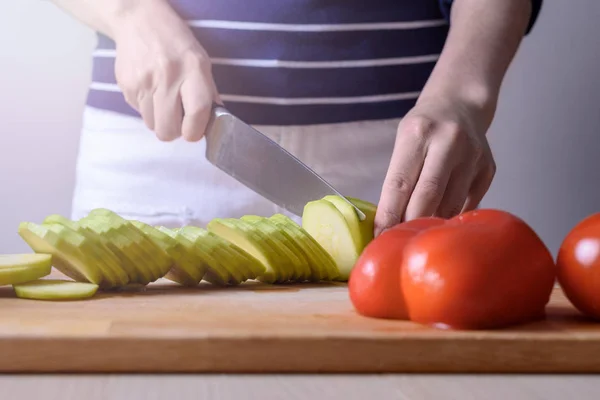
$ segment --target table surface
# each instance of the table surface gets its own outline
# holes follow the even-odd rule
[[[235,399],[256,400],[342,399],[351,400],[379,399],[384,400],[426,400],[430,399],[459,400],[535,400],[574,399],[579,400],[598,399],[600,395],[600,376],[590,375],[480,375],[417,375],[334,375],[158,375],[0,375],[0,395],[2,399],[84,400],[136,400],[140,399],[149,400],[231,400]]]
[[[426,400],[430,399],[485,400],[540,400],[569,399],[583,400],[600,399],[600,375],[576,374],[535,375],[519,374],[508,375],[498,374],[405,374],[355,375],[333,374],[328,375],[224,374],[66,374],[2,374],[0,378],[0,399],[83,400],[164,400],[212,400],[246,399],[267,400],[329,399],[358,400],[373,399]]]
[[[185,289],[167,282],[157,282],[140,292],[104,293],[87,302],[50,302],[16,299],[10,287],[0,288],[0,371],[8,373],[296,373],[473,373],[557,372],[600,373],[600,324],[583,319],[557,290],[548,306],[546,319],[502,330],[484,331],[443,331],[404,321],[363,318],[353,310],[344,284],[269,285],[250,283],[234,288],[217,288],[207,284]]]

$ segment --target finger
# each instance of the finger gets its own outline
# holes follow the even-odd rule
[[[224,105],[224,104],[221,98],[219,93],[217,92],[215,92],[214,95],[214,102],[222,106]]]
[[[405,220],[411,220],[416,218],[430,216],[434,215],[441,202],[450,178],[451,173],[455,164],[454,159],[455,155],[450,144],[444,143],[439,143],[431,146],[426,155],[424,165],[408,204],[406,208]]]
[[[402,218],[407,205],[423,164],[426,142],[418,140],[413,136],[399,132],[394,148],[390,163],[384,182],[375,219],[375,235],[379,235],[382,231],[402,222]]]
[[[446,190],[436,211],[435,215],[442,218],[450,218],[460,213],[465,203],[471,187],[475,173],[475,167],[470,164],[467,165],[463,164],[455,169],[450,176]]]
[[[116,58],[115,65],[115,73],[117,84],[123,94],[125,100],[130,106],[141,114],[141,110],[142,106],[140,102],[142,98],[149,95],[150,99],[155,85],[155,79],[153,74],[148,70],[143,70],[131,69],[128,65],[126,66],[122,65],[120,56]]]
[[[190,76],[181,86],[181,95],[184,111],[184,116],[182,124],[182,135],[185,140],[192,142],[201,140],[204,135],[206,127],[210,117],[214,95],[211,85],[207,80],[212,79],[198,73]]]
[[[212,94],[212,101],[222,106],[224,105],[224,104],[221,98],[211,73],[209,70],[206,81],[207,80],[208,80],[211,88]]]
[[[461,212],[469,211],[475,209],[480,203],[491,186],[495,173],[496,168],[494,163],[491,163],[490,165],[480,171],[473,181],[469,192]]]
[[[147,93],[144,95],[142,95],[138,101],[139,109],[138,113],[140,113],[145,124],[150,130],[154,130],[155,126],[154,121],[154,109],[153,98],[152,94]]]
[[[131,90],[127,90],[122,88],[121,90],[126,103],[136,111],[141,114],[140,108],[141,109],[139,102],[141,101],[139,99],[140,97],[137,92]]]
[[[160,140],[167,141],[171,141],[176,139],[181,136],[183,112],[179,90],[179,85],[166,85],[162,84],[156,91],[153,96],[154,102],[154,115],[155,133]]]

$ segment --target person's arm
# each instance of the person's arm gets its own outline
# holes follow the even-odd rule
[[[148,128],[154,131],[159,139],[169,141],[182,137],[190,141],[197,141],[202,138],[214,102],[220,102],[212,76],[210,59],[187,24],[180,17],[166,0],[50,0],[57,6],[91,28],[113,39],[116,43],[115,72],[117,83],[123,92],[126,101],[139,112]]]
[[[450,30],[445,46],[436,65],[415,106],[400,123],[395,147],[383,188],[376,218],[376,234],[403,221],[425,216],[452,217],[460,212],[475,208],[488,190],[495,172],[495,165],[485,135],[493,119],[503,78],[528,28],[532,12],[531,0],[454,0],[451,9]]]
[[[504,76],[518,48],[531,20],[532,4],[531,0],[454,0],[451,10],[450,19],[451,28],[443,51],[420,97],[436,96],[445,92],[460,96],[477,107],[486,110],[490,117],[495,108]]]
[[[105,0],[101,1],[93,0],[50,0],[56,5],[87,26],[109,37],[114,39],[114,31],[119,25],[121,20],[126,19],[127,14],[133,12],[138,7],[145,2],[141,0]],[[158,1],[164,3],[164,0],[150,0],[146,2]]]

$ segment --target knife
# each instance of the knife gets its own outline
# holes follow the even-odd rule
[[[206,157],[209,162],[249,188],[275,204],[298,216],[302,216],[304,207],[308,202],[320,199],[327,195],[337,195],[353,207],[360,220],[365,220],[365,214],[331,185],[301,161],[268,137],[236,117],[223,106],[215,104],[205,132],[206,146]]]

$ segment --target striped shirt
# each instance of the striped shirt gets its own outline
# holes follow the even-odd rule
[[[215,82],[226,107],[247,123],[263,125],[306,125],[397,118],[402,117],[415,103],[441,52],[449,30],[449,14],[453,0],[170,0],[171,5],[186,22],[211,58]],[[126,102],[116,83],[114,71],[115,57],[115,42],[100,34],[93,60],[92,82],[86,105],[130,115],[139,116]],[[535,5],[528,32],[541,8],[541,0],[532,0]]]

